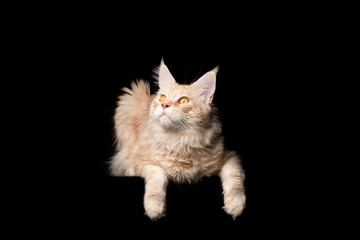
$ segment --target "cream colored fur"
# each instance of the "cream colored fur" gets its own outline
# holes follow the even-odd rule
[[[166,191],[168,180],[179,182],[194,182],[205,176],[219,175],[221,179],[224,193],[224,210],[234,218],[241,214],[245,205],[245,196],[243,183],[245,177],[239,158],[235,152],[225,149],[221,132],[221,125],[214,113],[214,107],[211,102],[214,94],[217,68],[205,74],[192,85],[181,85],[176,82],[162,60],[158,70],[160,90],[155,94],[151,96],[149,84],[143,81],[133,82],[130,89],[124,88],[125,94],[119,97],[118,105],[114,117],[117,146],[116,153],[111,160],[110,167],[113,176],[139,176],[145,179],[144,209],[146,213],[152,220],[156,220],[165,215],[166,205]],[[187,103],[180,104],[181,97],[186,97]]]

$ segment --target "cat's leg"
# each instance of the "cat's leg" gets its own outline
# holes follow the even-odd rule
[[[224,208],[227,213],[231,215],[234,219],[241,214],[244,208],[246,199],[245,195],[244,186],[244,180],[245,176],[240,164],[240,160],[237,155],[231,154],[227,159],[220,172],[220,177],[221,177],[224,196]]]
[[[168,180],[163,169],[157,166],[148,165],[143,168],[143,174],[142,174],[145,179],[145,185],[144,206],[146,214],[151,220],[156,221],[161,217],[165,215],[166,203],[166,192]]]

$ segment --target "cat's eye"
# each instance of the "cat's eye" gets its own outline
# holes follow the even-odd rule
[[[189,102],[189,99],[185,97],[183,97],[179,99],[179,103],[181,104],[185,104]]]
[[[160,102],[164,102],[166,100],[166,96],[165,95],[161,95],[160,99],[159,100]]]

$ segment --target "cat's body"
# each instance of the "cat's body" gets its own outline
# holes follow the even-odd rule
[[[158,70],[160,88],[157,94],[151,95],[149,84],[143,81],[134,82],[131,89],[123,89],[127,94],[120,96],[114,119],[117,144],[117,152],[111,160],[111,173],[116,176],[139,176],[144,178],[146,183],[144,201],[145,212],[153,221],[165,215],[166,195],[166,189],[169,179],[178,182],[194,182],[205,176],[220,175],[223,184],[225,209],[234,218],[242,213],[245,202],[245,196],[243,183],[244,175],[239,159],[235,152],[226,150],[223,144],[223,138],[221,134],[221,125],[214,113],[214,107],[211,103],[215,89],[216,76],[217,68],[207,73],[194,83],[190,85],[181,85],[177,84],[163,61]]]

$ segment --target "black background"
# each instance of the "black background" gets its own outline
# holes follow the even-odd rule
[[[229,45],[222,43],[220,47],[216,45],[203,45],[201,41],[190,48],[182,47],[181,43],[176,42],[177,46],[163,47],[161,43],[150,44],[141,42],[113,49],[114,42],[104,49],[95,48],[98,52],[91,52],[80,58],[87,64],[81,63],[82,74],[77,79],[71,80],[78,82],[75,88],[76,100],[70,104],[73,114],[70,118],[73,127],[67,137],[76,150],[62,160],[66,170],[66,174],[71,173],[71,178],[64,178],[70,188],[64,189],[65,205],[68,210],[66,222],[77,225],[76,221],[85,222],[96,228],[111,225],[110,232],[125,231],[128,227],[141,224],[153,229],[167,228],[182,234],[194,229],[199,235],[203,230],[207,233],[220,232],[257,235],[259,227],[265,231],[276,231],[277,228],[292,227],[293,223],[288,220],[289,214],[298,214],[292,203],[293,197],[289,190],[289,178],[292,174],[292,143],[289,137],[294,131],[291,122],[294,117],[292,110],[296,105],[291,96],[297,92],[296,86],[300,76],[300,70],[290,55],[299,53],[290,46],[275,41],[271,44],[267,41],[265,47],[261,41],[245,38]],[[169,183],[167,195],[167,215],[154,224],[144,215],[143,203],[144,183],[140,178],[109,177],[106,163],[114,152],[112,119],[117,98],[122,93],[121,88],[126,87],[135,79],[144,79],[154,82],[152,69],[159,64],[162,57],[177,81],[181,83],[190,82],[216,66],[220,67],[217,77],[217,87],[213,103],[218,107],[223,126],[223,133],[227,148],[238,151],[247,177],[246,182],[247,205],[243,214],[234,221],[222,209],[223,203],[220,179],[216,176],[202,179],[199,183],[193,185]]]
[[[183,15],[179,22],[176,16],[150,14],[135,23],[124,17],[119,18],[119,14],[73,14],[69,22],[66,15],[45,24],[43,19],[28,26],[30,30],[25,36],[33,40],[24,47],[27,62],[35,61],[29,72],[37,78],[30,85],[41,87],[35,104],[28,104],[29,108],[38,107],[42,117],[33,126],[34,132],[28,135],[37,150],[33,161],[26,164],[37,169],[36,173],[24,171],[26,178],[24,190],[18,192],[17,207],[21,217],[13,221],[33,222],[37,224],[33,231],[49,229],[58,233],[101,234],[122,235],[126,232],[137,234],[159,234],[168,229],[166,236],[194,236],[220,234],[242,236],[274,235],[301,234],[315,225],[309,220],[299,225],[296,220],[307,214],[304,203],[312,199],[303,193],[301,186],[307,177],[297,178],[297,174],[312,164],[300,152],[311,147],[306,135],[308,118],[304,113],[304,105],[316,89],[316,70],[321,52],[318,24],[304,22],[305,17],[291,17],[292,11],[286,14],[246,15],[236,11],[228,13],[218,9],[210,18],[200,17],[199,21],[192,21]],[[159,65],[162,57],[176,80],[181,83],[189,83],[219,65],[214,103],[219,110],[226,146],[239,154],[246,174],[247,205],[242,215],[234,221],[222,209],[223,203],[220,179],[216,176],[203,179],[195,185],[169,183],[167,195],[167,215],[157,222],[151,222],[144,214],[143,203],[144,183],[141,178],[109,177],[106,163],[114,152],[112,119],[117,99],[123,87],[128,87],[133,80],[144,79],[153,82],[153,68]],[[215,19],[225,15],[220,23]],[[27,117],[32,119],[35,111]]]

